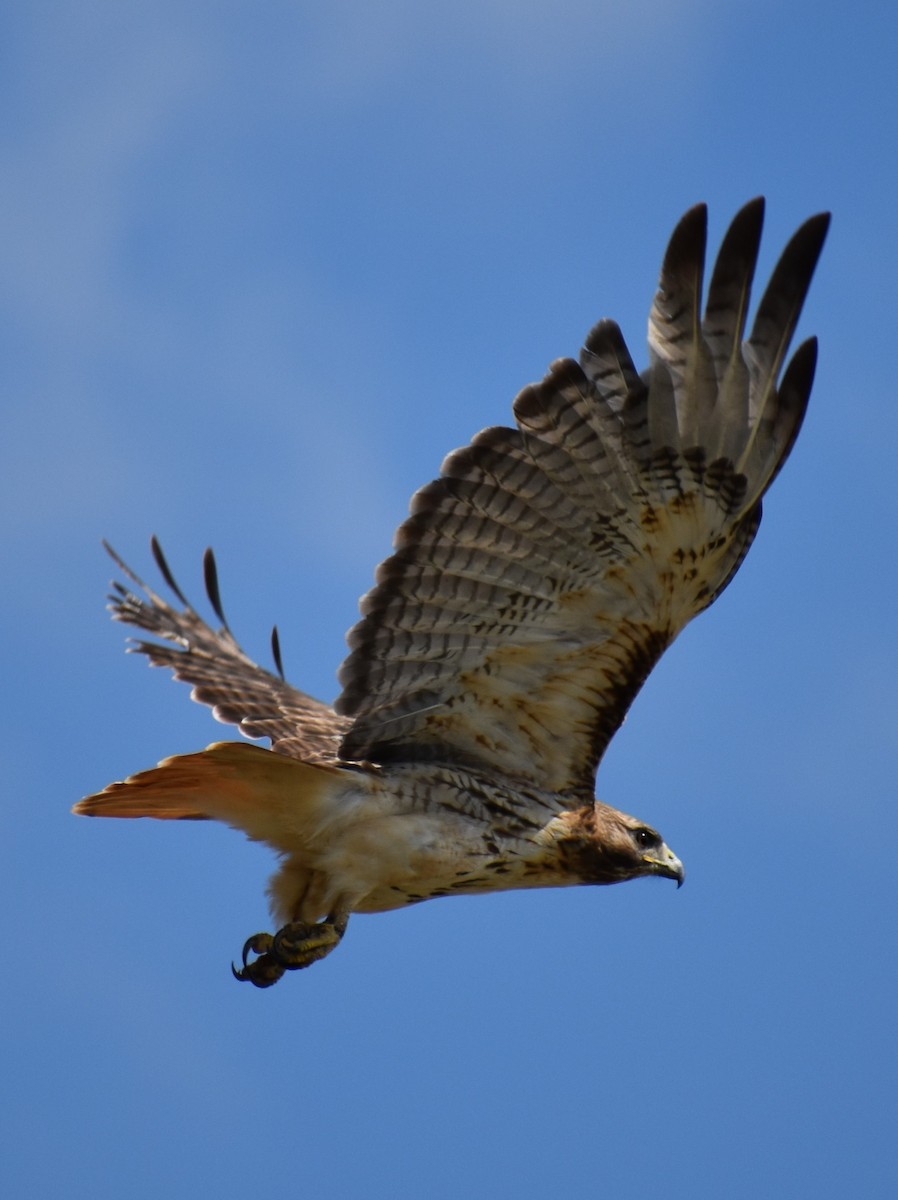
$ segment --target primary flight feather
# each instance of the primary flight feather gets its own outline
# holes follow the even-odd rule
[[[439,477],[418,492],[351,633],[334,708],[293,688],[284,680],[274,634],[275,675],[246,657],[224,620],[214,558],[206,555],[206,587],[221,628],[210,628],[181,593],[155,538],[154,557],[180,608],[153,592],[110,550],[131,585],[115,584],[112,615],[158,638],[133,647],[193,686],[192,695],[250,738],[269,738],[271,750],[232,741],[173,758],[79,802],[74,812],[97,816],[218,819],[273,847],[283,858],[269,888],[279,932],[250,937],[236,978],[265,987],[325,956],[340,942],[352,912],[380,912],[437,896],[530,887],[612,883],[650,874],[684,880],[683,866],[653,828],[595,799],[595,775],[604,751],[654,664],[689,620],[713,602],[737,571],[759,527],[762,497],[787,458],[804,416],[814,374],[817,342],[806,340],[783,366],[829,224],[828,213],[810,218],[792,237],[774,271],[746,339],[745,326],[763,219],[763,200],[753,200],[738,213],[724,238],[701,311],[707,219],[704,205],[687,211],[671,236],[649,320],[649,367],[638,373],[617,325],[604,319],[591,331],[578,361],[562,359],[514,401],[516,428],[488,428],[445,460]]]

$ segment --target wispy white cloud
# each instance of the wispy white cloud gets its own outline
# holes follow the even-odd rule
[[[456,134],[463,143],[476,106],[506,92],[502,121],[522,129],[569,102],[568,90],[607,83],[608,75],[670,56],[671,41],[684,41],[703,0],[672,8],[665,0],[636,0],[628,5],[571,0],[549,7],[534,0],[465,0],[448,7],[395,0],[376,6],[351,0],[330,5],[273,4],[266,9],[264,37],[257,42],[259,15],[254,5],[100,4],[21,11],[14,37],[23,71],[3,84],[11,119],[0,136],[0,192],[5,228],[0,244],[0,308],[16,353],[10,356],[3,487],[20,508],[17,536],[121,508],[122,496],[151,496],[155,510],[182,509],[195,477],[188,469],[204,423],[234,427],[274,415],[284,436],[305,435],[319,445],[336,446],[354,484],[347,488],[319,453],[301,463],[326,521],[352,525],[359,539],[381,527],[391,506],[375,414],[390,401],[374,379],[350,378],[358,361],[370,363],[382,389],[394,378],[383,360],[391,316],[381,312],[361,322],[346,288],[333,287],[295,257],[287,265],[268,249],[253,266],[226,260],[227,239],[242,236],[241,221],[226,211],[259,198],[239,151],[230,165],[226,145],[209,173],[192,175],[207,134],[221,139],[224,113],[237,143],[247,128],[260,137],[268,118],[292,113],[298,135],[325,122],[324,113],[360,114],[429,70],[447,81],[447,106],[466,98]],[[152,254],[145,228],[159,221],[166,250],[225,217],[231,223],[208,253],[220,261],[210,266],[197,246],[183,246],[191,280],[207,291],[197,298],[162,284],[152,291],[134,265],[134,250]],[[285,321],[321,350],[320,358],[301,371]],[[369,407],[349,422],[345,414],[361,387],[370,392]],[[330,364],[345,356],[347,335],[352,338],[352,364],[330,377]],[[340,128],[333,126],[332,160],[340,159]],[[159,487],[161,463],[168,465],[170,482]],[[325,522],[320,539],[333,545]]]
[[[115,18],[117,6],[58,7],[59,21],[26,32],[30,40],[27,84],[17,96],[19,119],[3,140],[0,179],[7,232],[0,249],[0,264],[8,290],[6,299],[21,316],[41,323],[57,337],[90,335],[89,325],[100,317],[114,326],[117,301],[117,261],[127,220],[129,173],[169,135],[179,113],[210,83],[209,59],[201,42],[182,35],[175,22],[153,20],[147,10],[131,23]]]
[[[21,17],[18,37],[28,68],[17,93],[9,97],[16,115],[0,142],[0,190],[6,235],[0,244],[0,268],[18,317],[52,325],[57,336],[85,337],[100,324],[114,329],[123,297],[121,253],[136,202],[130,185],[162,143],[177,138],[179,127],[220,107],[238,114],[257,101],[242,72],[243,43],[249,11],[241,6],[184,6],[169,3],[122,6],[109,2],[85,6],[52,5],[53,20]],[[553,107],[592,77],[598,87],[608,76],[645,70],[648,62],[674,59],[676,45],[687,46],[704,0],[672,6],[668,0],[635,0],[628,4],[566,0],[550,6],[539,0],[462,0],[451,6],[422,6],[414,0],[389,0],[375,7],[362,0],[308,7],[277,3],[267,8],[267,31],[282,21],[285,37],[270,39],[266,55],[267,78],[254,80],[255,92],[314,123],[322,119],[308,104],[359,103],[415,74],[416,60],[448,72],[461,94],[525,83],[534,92],[533,109]]]

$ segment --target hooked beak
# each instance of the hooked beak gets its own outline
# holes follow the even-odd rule
[[[685,879],[685,869],[683,863],[669,848],[665,842],[660,847],[651,853],[644,856],[644,861],[650,865],[651,873],[677,880],[677,888],[681,887]]]

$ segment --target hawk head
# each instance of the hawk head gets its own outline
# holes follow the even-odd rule
[[[597,801],[591,805],[565,814],[559,819],[562,827],[557,837],[556,845],[564,868],[583,883],[610,884],[650,875],[675,879],[679,888],[685,879],[685,870],[682,862],[670,849],[656,830],[639,820]]]

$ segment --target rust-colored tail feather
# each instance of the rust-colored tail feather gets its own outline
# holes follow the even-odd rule
[[[312,833],[323,815],[321,801],[325,804],[340,773],[333,768],[314,766],[247,743],[221,742],[197,753],[168,758],[155,767],[132,776],[80,801],[72,810],[78,815],[131,818],[150,817],[161,819],[216,819],[243,830],[249,836],[289,852]]]
[[[198,804],[208,786],[207,771],[198,768],[202,761],[201,754],[167,758],[157,767],[129,776],[126,780],[111,783],[101,792],[83,799],[71,809],[77,815],[132,818],[149,817],[160,819],[184,819],[199,820],[210,819],[210,814],[200,808]]]

